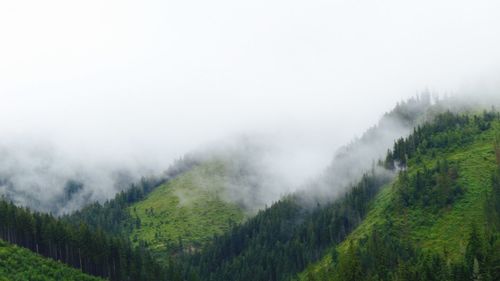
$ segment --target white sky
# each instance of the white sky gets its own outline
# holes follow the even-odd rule
[[[304,147],[301,157],[326,163],[339,145],[360,134],[398,101],[426,88],[440,92],[455,91],[468,82],[497,74],[500,64],[500,1],[421,0],[417,1],[387,0],[309,1],[219,1],[124,1],[89,0],[85,1],[46,1],[0,0],[0,135],[50,139],[71,151],[78,149],[82,157],[115,157],[120,160],[132,158],[141,161],[161,161],[162,165],[203,143],[245,132],[277,135],[279,140],[288,140],[290,149]]]

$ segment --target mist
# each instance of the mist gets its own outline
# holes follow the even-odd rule
[[[1,193],[15,199],[17,203],[55,212],[68,212],[94,200],[104,201],[143,176],[162,174],[175,160],[190,152],[225,147],[234,156],[240,139],[250,140],[255,173],[268,180],[256,205],[266,204],[314,179],[335,163],[342,153],[341,147],[355,139],[363,139],[362,135],[399,102],[426,90],[435,95],[460,97],[456,109],[469,101],[489,106],[490,100],[498,98],[500,66],[500,4],[496,1],[420,1],[416,3],[397,1],[254,1],[250,3],[236,3],[232,1],[162,1],[87,1],[80,3],[64,1],[12,1],[0,4],[0,157]],[[375,149],[359,148],[359,155],[367,155],[374,161],[390,146],[393,138],[408,133],[412,126],[384,120],[384,131]],[[84,187],[64,205],[56,205],[70,180],[83,183]],[[347,167],[357,166],[352,176],[344,176],[343,186],[369,167],[372,163],[355,156]]]

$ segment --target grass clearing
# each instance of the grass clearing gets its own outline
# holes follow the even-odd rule
[[[181,175],[149,194],[145,200],[134,204],[128,208],[135,226],[130,235],[131,240],[135,243],[142,241],[146,242],[149,248],[156,252],[165,252],[174,250],[195,250],[208,241],[214,236],[230,229],[231,225],[242,222],[245,217],[243,210],[238,206],[221,199],[227,180],[225,165],[222,161],[209,161]]]

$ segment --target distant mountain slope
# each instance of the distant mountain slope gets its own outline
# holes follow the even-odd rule
[[[232,225],[240,224],[244,219],[255,215],[256,211],[264,207],[269,195],[279,183],[258,164],[261,158],[262,148],[248,140],[238,140],[237,144],[232,143],[227,147],[217,146],[208,151],[199,151],[185,157],[170,167],[164,178],[152,179],[145,179],[103,204],[95,203],[63,218],[76,226],[81,222],[88,224],[93,228],[129,238],[135,245],[144,245],[162,257],[176,255],[182,252],[191,252],[199,248],[214,237],[228,231]]]
[[[63,216],[62,219],[78,227],[80,223],[84,223],[95,229],[100,229],[115,235],[124,235],[128,237],[130,229],[130,215],[127,209],[130,205],[142,200],[150,193],[163,184],[167,183],[172,179],[190,170],[200,163],[188,156],[174,162],[167,170],[164,174],[159,177],[143,178],[137,183],[132,184],[127,190],[120,192],[113,198],[103,203],[95,202],[86,206],[80,210],[74,212],[68,215]]]
[[[145,242],[154,252],[175,251],[180,250],[189,251],[198,248],[204,243],[208,241],[215,235],[219,235],[230,229],[231,225],[240,223],[245,217],[243,209],[239,206],[224,199],[226,186],[229,181],[229,175],[224,162],[219,160],[211,160],[197,166],[173,179],[167,183],[158,187],[143,200],[135,203],[128,207],[132,228],[129,236],[133,242]]]
[[[500,152],[495,146],[500,134],[500,116],[486,113],[482,116],[466,117],[445,115],[439,118],[435,128],[437,132],[426,135],[417,131],[407,141],[399,141],[390,157],[407,163],[396,181],[382,190],[377,197],[366,219],[339,245],[335,247],[319,262],[311,266],[299,276],[299,280],[375,280],[432,280],[425,274],[432,274],[436,280],[498,280],[500,276],[500,244],[498,212],[500,191],[492,179],[499,176]],[[404,159],[395,155],[400,148]],[[477,249],[472,249],[474,241],[479,241]]]
[[[48,258],[43,257],[23,248],[7,243],[0,239],[0,281],[23,281],[27,280],[38,281],[59,281],[63,280],[70,281],[94,281],[105,280],[85,274],[78,270],[61,263]]]

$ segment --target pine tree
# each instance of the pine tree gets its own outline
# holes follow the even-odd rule
[[[340,259],[338,265],[336,269],[336,276],[337,276],[336,280],[349,281],[358,281],[363,280],[363,274],[360,259],[353,244],[351,243],[348,248],[346,253]]]

